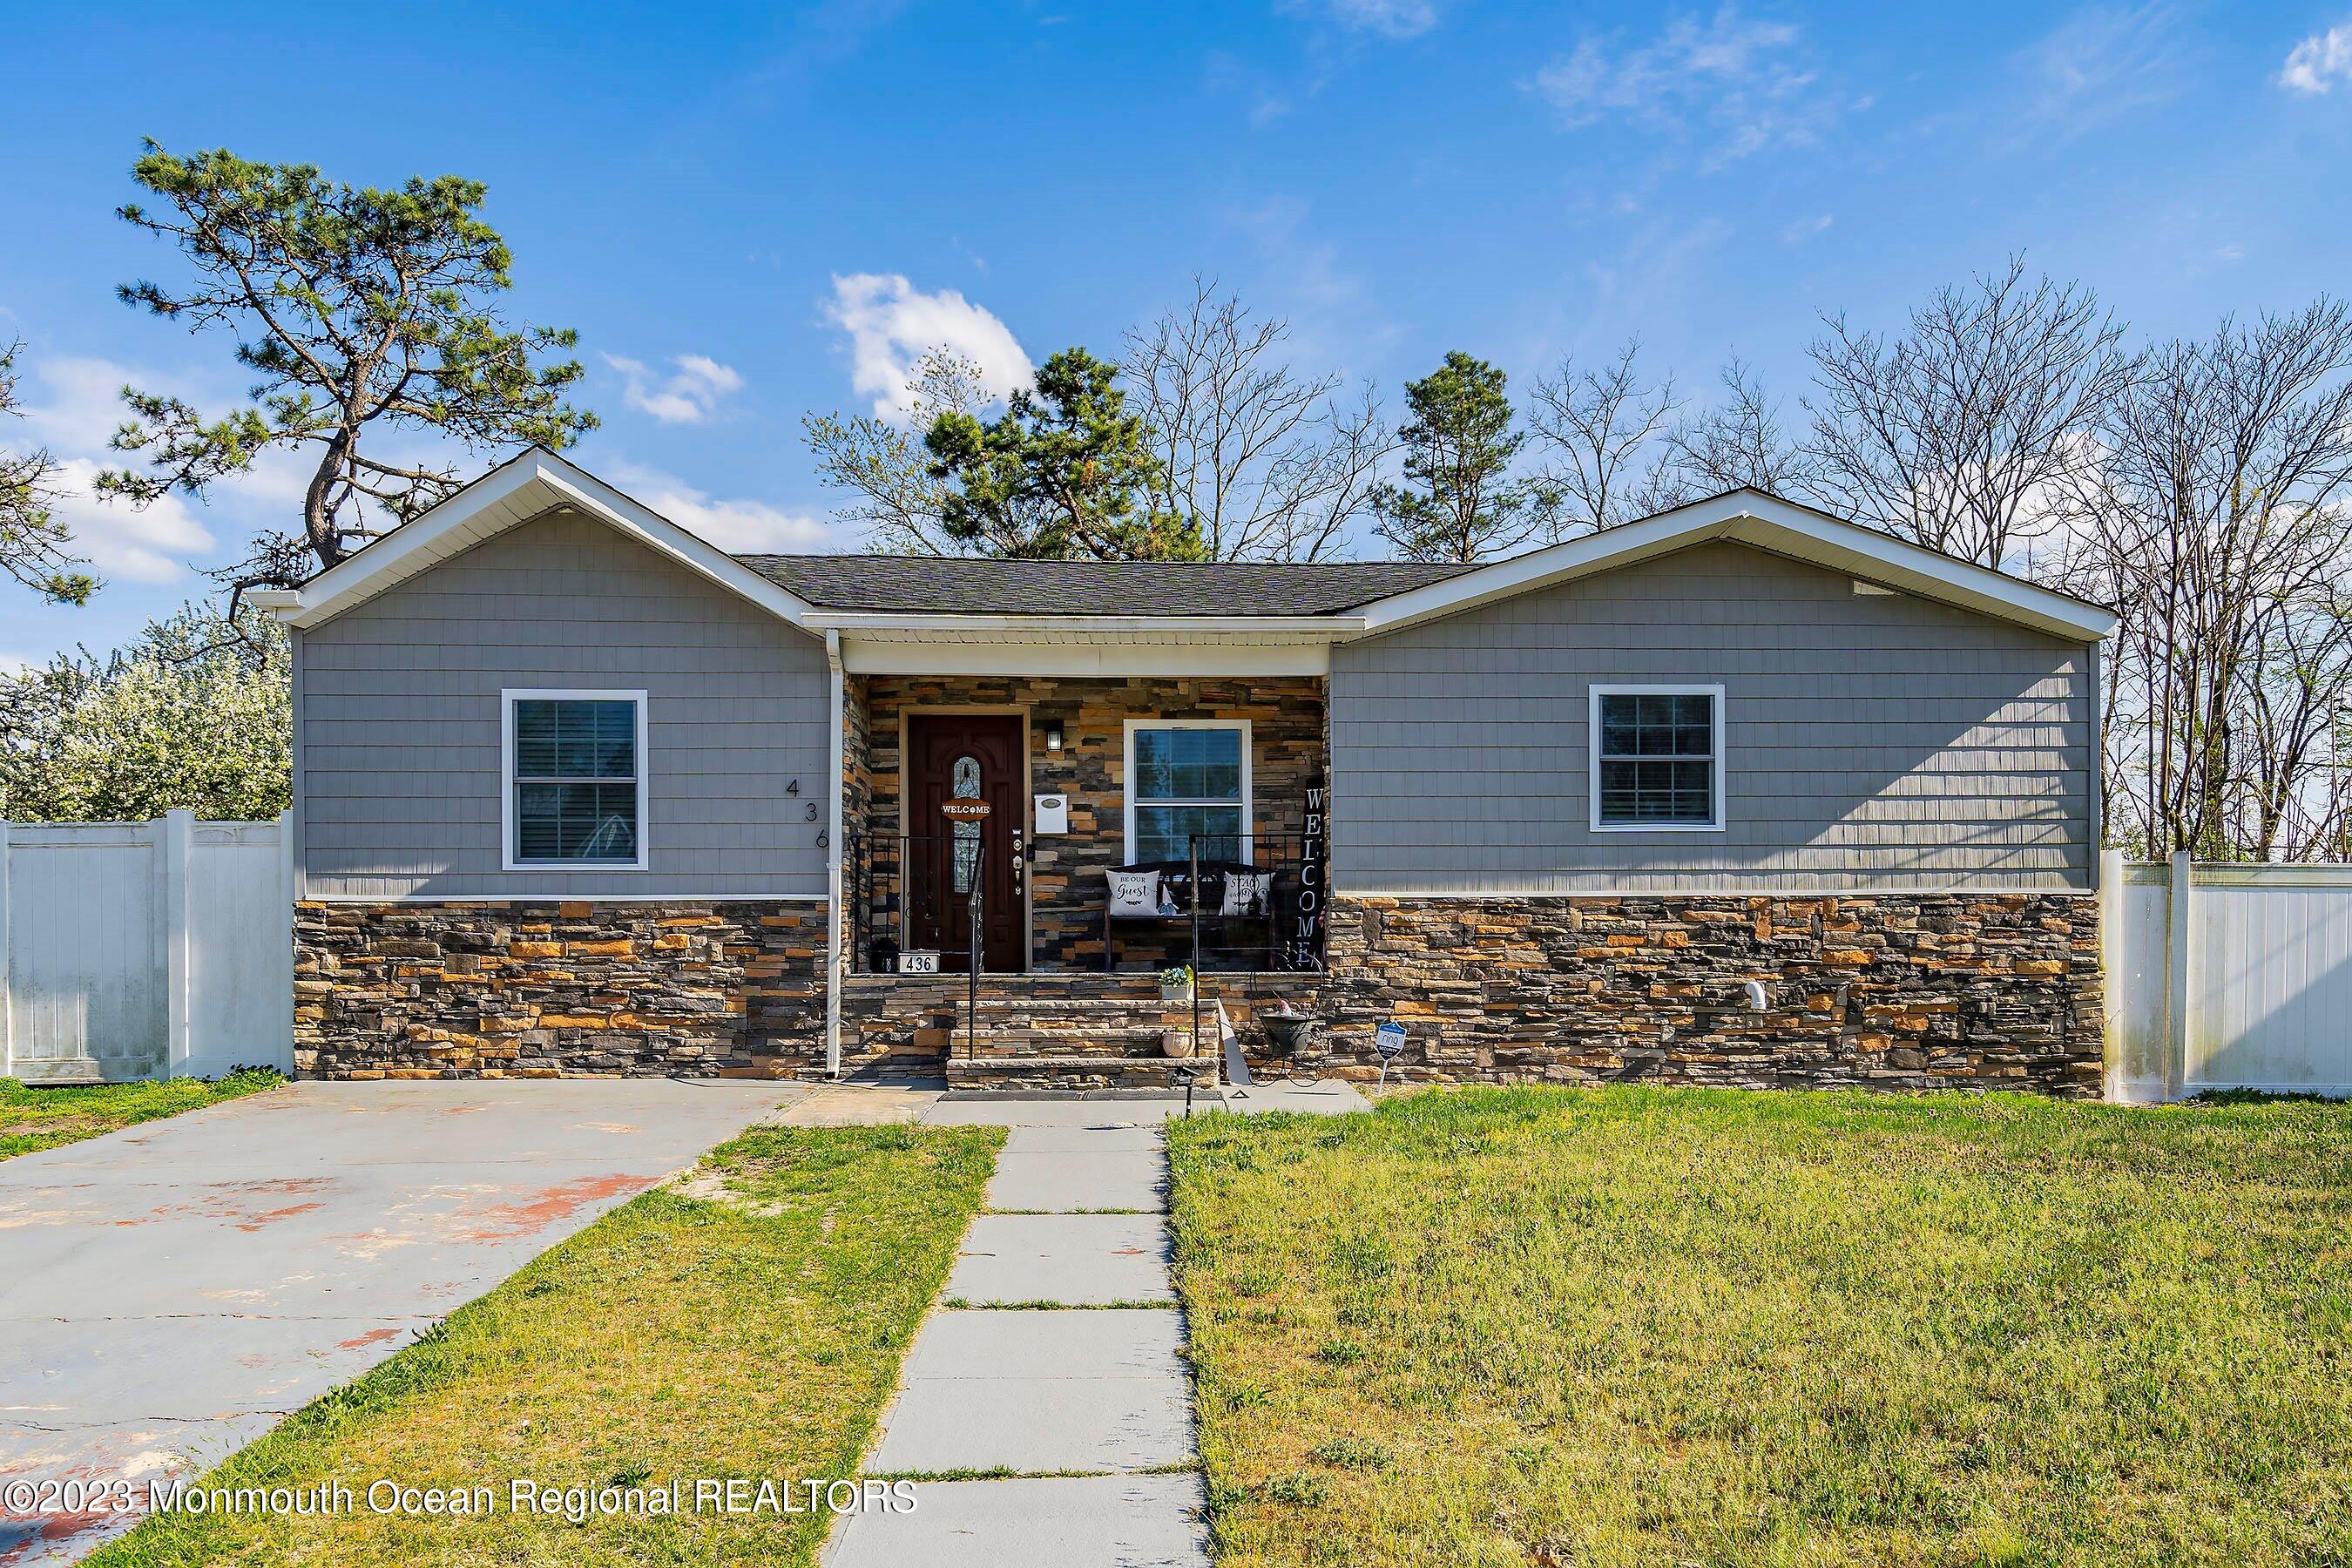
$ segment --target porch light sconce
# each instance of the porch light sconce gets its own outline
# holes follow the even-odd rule
[[[1045,745],[1048,753],[1059,753],[1064,748],[1064,731],[1060,721],[1049,721],[1045,728]]]

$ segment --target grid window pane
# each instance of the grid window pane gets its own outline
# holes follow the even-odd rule
[[[516,700],[514,712],[516,854],[518,861],[629,863],[637,858],[636,703],[614,700],[529,699]]]
[[[1133,731],[1134,770],[1130,794],[1135,859],[1140,861],[1185,859],[1190,851],[1190,835],[1207,835],[1200,847],[1203,858],[1247,860],[1251,847],[1242,834],[1244,792],[1244,731],[1238,727],[1171,727]]]
[[[1714,790],[1714,699],[1710,694],[1603,693],[1600,700],[1600,819],[1603,825],[1710,826],[1716,819]]]
[[[635,787],[633,781],[625,784],[548,784],[518,785],[518,858],[522,860],[626,862],[635,859]]]
[[[1135,793],[1137,799],[1200,800],[1239,800],[1242,787],[1241,733],[1235,729],[1174,728],[1160,730],[1138,730],[1135,734],[1136,779]]]
[[[1237,805],[1138,805],[1136,809],[1134,858],[1137,861],[1185,860],[1191,853],[1191,835],[1205,835],[1199,848],[1202,860],[1234,860],[1244,858],[1241,838],[1241,811]]]

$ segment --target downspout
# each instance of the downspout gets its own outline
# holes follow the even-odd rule
[[[840,1077],[842,949],[845,912],[843,909],[844,778],[845,764],[845,678],[838,631],[828,628],[824,636],[830,675],[828,712],[833,742],[828,790],[827,875],[828,942],[826,951],[825,1076],[830,1080]]]

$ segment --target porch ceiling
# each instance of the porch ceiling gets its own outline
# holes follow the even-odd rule
[[[845,669],[864,674],[1109,677],[1324,676],[1328,674],[1330,645],[1361,628],[1354,617],[1262,618],[1227,624],[1190,617],[1177,625],[1160,617],[929,617],[836,616],[812,622],[839,633]]]

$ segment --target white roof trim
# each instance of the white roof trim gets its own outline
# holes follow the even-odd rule
[[[2117,625],[2112,611],[1751,489],[1736,490],[1642,521],[1596,532],[1362,605],[1345,615],[1301,616],[1018,616],[819,610],[587,471],[544,448],[531,448],[491,470],[440,504],[295,590],[262,590],[247,597],[295,627],[313,626],[488,538],[561,506],[592,516],[714,583],[812,634],[835,629],[866,642],[1062,645],[1119,642],[1280,647],[1340,643],[1392,631],[1716,539],[1734,541],[2050,634],[2084,640],[2105,639]]]
[[[561,506],[585,513],[789,622],[800,624],[811,607],[783,589],[574,464],[543,448],[531,448],[501,465],[423,514],[302,585],[290,605],[278,595],[265,605],[295,627],[312,626],[499,533]]]
[[[1551,546],[1356,608],[1370,637],[1628,564],[1713,539],[1728,539],[2057,636],[2096,641],[2112,635],[2118,618],[2106,609],[1752,489],[1742,489]]]

